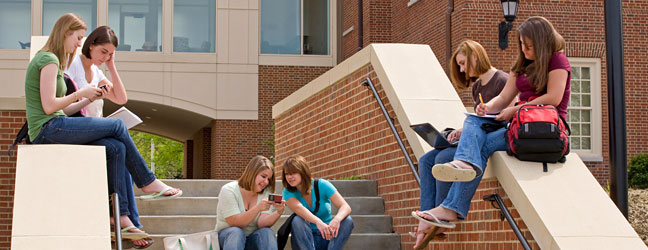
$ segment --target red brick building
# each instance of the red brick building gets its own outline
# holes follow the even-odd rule
[[[509,46],[505,51],[498,48],[498,25],[503,19],[499,1],[469,0],[440,1],[424,0],[362,0],[362,47],[372,43],[406,43],[429,44],[444,67],[449,52],[463,39],[472,39],[481,43],[486,49],[495,67],[507,71],[515,58],[517,49],[514,32],[509,33]],[[579,140],[589,142],[580,144],[581,150],[573,150],[581,155],[602,186],[608,179],[608,138],[607,87],[603,1],[571,1],[521,0],[514,29],[528,17],[538,15],[548,18],[567,41],[566,54],[576,68],[590,70],[587,78],[581,77],[577,80],[589,83],[590,88],[577,91],[579,100],[590,98],[589,105],[580,104],[574,108],[583,119],[574,120],[582,132],[577,135]],[[199,162],[208,168],[202,168],[200,175],[204,178],[223,179],[233,179],[238,177],[249,158],[257,154],[272,155],[270,147],[265,142],[273,139],[271,111],[273,105],[334,66],[275,65],[259,64],[258,69],[258,118],[254,120],[228,119],[215,119],[206,127],[197,132],[193,139],[185,141],[185,161],[187,171]],[[644,114],[648,113],[648,60],[644,55],[648,54],[648,2],[641,0],[623,0],[623,23],[624,57],[628,150],[628,157],[648,152],[648,118]],[[332,12],[337,25],[335,29],[337,46],[330,54],[337,54],[337,63],[353,55],[359,48],[358,40],[360,28],[358,22],[359,2],[351,0],[337,0],[337,9]],[[15,161],[15,157],[2,154],[0,160],[0,248],[8,250],[10,241]],[[0,151],[6,151],[16,133],[25,121],[24,106],[4,99],[0,113]],[[21,52],[0,50],[1,68],[5,70],[23,72],[26,63]],[[469,92],[461,92],[461,96],[467,107],[472,105]],[[9,78],[14,82],[21,82],[20,77]],[[385,198],[397,202],[398,196]],[[489,189],[497,186],[486,183]],[[395,153],[388,157],[400,157]]]

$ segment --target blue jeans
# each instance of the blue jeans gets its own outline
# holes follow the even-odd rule
[[[243,230],[238,227],[229,227],[218,232],[218,238],[221,249],[226,250],[277,250],[277,242],[275,234],[273,230],[269,228],[260,228],[256,230],[248,236],[246,236]]]
[[[299,216],[295,216],[292,222],[291,241],[291,248],[297,250],[342,250],[344,246],[349,238],[354,227],[354,223],[350,215],[341,221],[338,231],[338,236],[330,240],[326,240],[319,231],[313,232],[310,226],[310,223]]]
[[[501,128],[495,131],[488,133],[480,127],[486,123],[498,125],[503,123],[492,119],[483,118],[475,116],[469,116],[465,119],[462,133],[460,139],[454,158],[454,160],[461,160],[472,164],[477,172],[477,176],[481,176],[487,164],[488,159],[494,152],[499,151],[506,150],[506,140],[505,138],[506,128]]]
[[[142,225],[139,220],[139,214],[137,206],[133,188],[134,183],[131,176],[128,172],[124,177],[124,183],[128,183],[131,185],[126,185],[126,191],[128,202],[128,210],[130,213],[128,216],[131,221],[135,227],[140,228],[142,228]]]
[[[457,213],[459,219],[465,219],[470,207],[471,200],[483,176],[479,176],[470,182],[445,182],[436,180],[431,172],[432,167],[436,164],[446,163],[452,161],[457,149],[456,147],[450,147],[441,150],[435,149],[424,154],[419,160],[419,173],[421,181],[420,204],[420,210],[425,211],[440,206],[451,210]]]
[[[127,130],[122,121],[118,119],[106,118],[82,117],[68,117],[60,116],[52,119],[44,125],[40,133],[33,141],[34,144],[62,144],[95,145],[105,146],[107,162],[108,184],[109,193],[117,193],[119,198],[120,215],[131,215],[129,209],[130,205],[135,206],[134,200],[128,198],[129,192],[132,196],[132,183],[127,181],[125,176],[129,173],[137,187],[141,188],[152,183],[156,178],[154,174],[149,170],[144,159],[140,155]]]

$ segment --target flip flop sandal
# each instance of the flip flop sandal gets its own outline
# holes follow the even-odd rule
[[[441,164],[437,164],[433,166],[432,171],[433,176],[438,180],[446,182],[465,182],[472,181],[476,176],[476,171],[473,169],[465,169],[458,166],[457,163],[451,162]]]
[[[421,231],[417,231],[419,232],[408,232],[409,236],[415,239],[417,238],[417,234],[421,234],[425,235],[426,234]],[[441,232],[442,233],[437,233],[434,238],[437,239],[444,239],[448,236],[445,233]]]
[[[154,242],[155,241],[151,238],[144,238],[144,240],[148,243],[145,245],[136,245],[131,241],[131,245],[132,244],[135,246],[132,248],[139,249],[143,249],[147,248],[153,244]]]
[[[145,195],[143,195],[139,197],[138,198],[144,201],[164,200],[169,199],[177,198],[183,194],[182,190],[178,190],[178,193],[171,195],[165,195],[163,194],[171,190],[176,189],[168,186],[161,191],[156,193]]]
[[[122,239],[135,240],[137,240],[145,238],[150,238],[150,237],[147,233],[143,232],[131,232],[128,230],[134,229],[138,229],[134,226],[130,226],[122,229],[121,230]],[[113,240],[114,241],[116,237],[114,232],[112,232],[111,235],[111,240]]]
[[[456,224],[450,222],[446,220],[441,220],[433,214],[427,211],[422,211],[420,212],[428,215],[433,218],[433,220],[429,220],[423,217],[419,216],[416,212],[417,211],[412,211],[411,215],[416,218],[420,221],[424,222],[437,227],[448,228],[452,229],[456,227]]]
[[[154,242],[155,241],[151,238],[143,238],[143,240],[146,240],[147,244],[142,246],[143,245],[138,245],[134,244],[132,240],[124,239],[122,241],[122,249],[133,249],[131,248],[139,249],[143,249],[147,248],[153,244]],[[115,242],[113,241],[110,243],[112,244],[112,248],[115,249],[116,247]]]

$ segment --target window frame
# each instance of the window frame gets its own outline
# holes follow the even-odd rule
[[[590,78],[591,114],[590,116],[591,150],[571,150],[572,153],[576,153],[583,161],[596,162],[603,162],[602,149],[602,104],[601,97],[602,93],[601,72],[601,58],[596,58],[568,57],[568,59],[572,67],[590,67]]]
[[[295,66],[335,66],[337,58],[337,19],[335,18],[337,14],[337,0],[329,0],[329,8],[328,12],[329,18],[329,37],[329,51],[328,55],[323,55],[303,54],[303,47],[304,11],[304,8],[303,0],[300,0],[301,5],[300,14],[300,20],[301,24],[300,31],[300,55],[288,54],[265,54],[261,53],[261,10],[261,4],[259,4],[259,31],[258,35],[259,39],[258,43],[259,59],[259,65]]]

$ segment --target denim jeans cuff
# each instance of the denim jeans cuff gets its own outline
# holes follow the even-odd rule
[[[447,209],[452,211],[456,213],[457,213],[457,218],[461,220],[464,220],[466,217],[466,215],[465,215],[459,211],[459,209],[452,207],[451,207],[441,204],[440,206]]]

